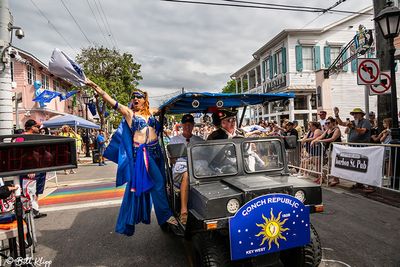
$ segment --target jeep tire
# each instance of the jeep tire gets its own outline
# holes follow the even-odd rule
[[[223,238],[217,235],[213,235],[209,232],[195,234],[192,238],[193,250],[193,259],[195,267],[220,267],[231,266],[229,250],[229,246],[225,245]]]
[[[320,240],[317,232],[311,223],[310,226],[311,242],[303,247],[295,248],[287,250],[281,252],[281,261],[285,266],[296,267],[315,267],[319,265],[321,261],[322,257],[322,253]]]

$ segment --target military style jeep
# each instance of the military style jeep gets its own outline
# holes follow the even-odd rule
[[[166,147],[166,155],[168,159],[187,157],[188,161],[187,165],[190,181],[188,209],[189,214],[186,226],[180,225],[180,229],[184,237],[192,241],[194,266],[318,266],[321,260],[321,245],[317,232],[310,222],[309,214],[323,211],[321,189],[319,185],[291,176],[288,169],[285,148],[285,140],[281,137],[262,137],[258,138],[240,138],[195,142],[184,144],[171,144]],[[294,96],[286,94],[208,94],[186,93],[172,99],[161,106],[161,119],[168,113],[208,113],[210,109],[223,103],[224,108],[246,106],[250,104],[261,104],[267,101],[283,100]],[[172,180],[171,165],[167,163],[168,183],[168,194],[171,206],[178,217],[180,209],[180,192]]]

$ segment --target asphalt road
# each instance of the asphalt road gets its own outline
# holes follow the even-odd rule
[[[179,238],[163,232],[159,228],[153,213],[152,225],[138,225],[135,236],[127,237],[115,233],[114,228],[119,208],[112,200],[109,205],[104,206],[68,209],[64,206],[56,207],[51,207],[47,217],[36,220],[39,246],[35,257],[43,257],[43,260],[52,261],[51,266],[155,266],[190,266],[189,259],[190,244]],[[343,189],[323,189],[323,196],[325,207],[325,213],[312,215],[311,220],[320,235],[323,249],[323,261],[320,266],[400,266],[400,209],[395,207],[371,200]],[[78,174],[65,176],[59,175],[59,182],[67,184],[71,182],[86,182],[87,178],[94,177],[101,179],[112,176],[107,173],[114,171],[115,167],[111,164],[105,167],[95,167],[85,166],[77,170]]]

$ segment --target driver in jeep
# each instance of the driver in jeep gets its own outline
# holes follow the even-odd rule
[[[207,140],[228,139],[237,138],[241,138],[245,137],[245,132],[241,129],[237,129],[237,121],[236,117],[237,111],[233,111],[225,109],[222,109],[215,112],[212,116],[214,125],[219,128],[213,132],[208,136]]]
[[[181,197],[181,205],[180,220],[183,225],[186,225],[188,214],[187,203],[188,205],[189,183],[189,178],[187,168],[187,157],[183,157],[177,159],[172,169],[173,171],[173,179],[175,184],[179,185]],[[194,141],[203,141],[203,139],[198,136],[193,135],[192,133],[194,126],[194,118],[191,114],[187,114],[182,117],[181,123],[183,132],[179,135],[172,137],[169,144],[187,144]]]

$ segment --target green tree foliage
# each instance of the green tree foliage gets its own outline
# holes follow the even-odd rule
[[[222,88],[222,93],[235,93],[236,91],[236,84],[235,80],[231,80],[227,82],[226,86]],[[243,85],[246,90],[247,90],[247,80],[243,80]],[[240,93],[240,83],[239,81],[238,88],[239,92],[237,93]]]
[[[111,49],[101,46],[99,47],[93,47],[83,48],[80,54],[77,55],[76,60],[83,68],[87,77],[100,86],[111,96],[119,102],[125,104],[129,103],[132,90],[136,88],[142,78],[140,74],[140,69],[141,65],[134,62],[133,54],[123,53],[115,49]],[[95,94],[97,101],[96,106],[99,114],[101,126],[103,129],[104,121],[104,114],[106,110],[101,108],[102,102]],[[118,124],[121,116],[110,116],[115,119],[113,124]]]

